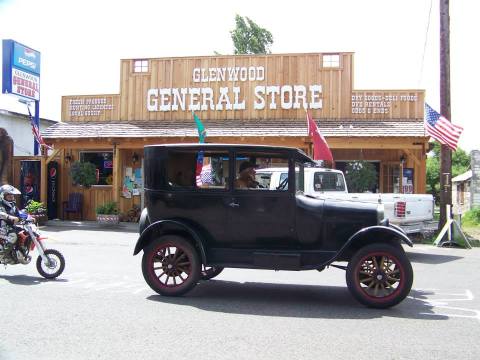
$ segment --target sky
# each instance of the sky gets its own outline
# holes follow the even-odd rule
[[[180,56],[198,56],[234,53],[230,32],[235,26],[235,14],[248,17],[272,33],[274,41],[271,49],[273,53],[354,52],[354,89],[426,89],[426,102],[439,111],[440,107],[439,88],[439,0],[312,0],[278,1],[238,0],[234,1],[194,0],[170,1],[136,0],[132,1],[66,0],[0,0],[0,39],[12,39],[41,52],[41,84],[40,117],[55,120],[61,119],[61,95],[75,95],[118,94],[120,83],[120,59]],[[480,33],[480,2],[473,0],[463,0],[450,3],[451,103],[451,121],[465,128],[458,145],[465,150],[480,149],[480,128],[477,108],[478,96],[475,89],[480,82],[477,57],[480,52],[477,38]],[[18,103],[12,96],[0,95],[0,109],[26,113],[25,105]]]

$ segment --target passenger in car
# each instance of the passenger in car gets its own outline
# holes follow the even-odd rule
[[[255,179],[255,170],[258,166],[249,161],[245,161],[240,164],[239,170],[239,177],[235,180],[234,185],[236,189],[240,189],[257,188],[259,187],[259,183]]]

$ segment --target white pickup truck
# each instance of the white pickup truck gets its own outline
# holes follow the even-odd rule
[[[386,193],[348,193],[347,187],[344,175],[341,171],[332,169],[322,168],[304,168],[304,193],[313,197],[356,201],[374,203],[381,203],[384,205],[385,215],[391,223],[401,226],[408,233],[423,233],[426,231],[430,231],[436,228],[436,224],[433,220],[434,206],[434,200],[432,195],[428,194],[408,194]],[[256,170],[256,181],[265,188],[274,189],[280,186],[288,177],[287,168],[265,168]]]

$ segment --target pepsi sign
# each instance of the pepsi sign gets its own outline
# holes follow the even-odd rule
[[[40,73],[40,52],[34,50],[18,43],[14,42],[13,47],[13,65],[17,68],[39,75]]]

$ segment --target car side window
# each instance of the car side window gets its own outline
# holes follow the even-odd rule
[[[228,183],[229,157],[228,152],[212,151],[181,151],[170,153],[168,158],[167,171],[169,186],[175,189],[189,188],[194,189],[228,189]]]
[[[288,190],[288,178],[282,183],[277,183],[272,181],[279,179],[273,175],[279,170],[284,171],[285,168],[288,169],[288,155],[262,152],[257,153],[237,153],[235,160],[235,173],[236,177],[234,181],[234,188],[237,190],[252,190],[273,191],[277,190],[284,191]]]

